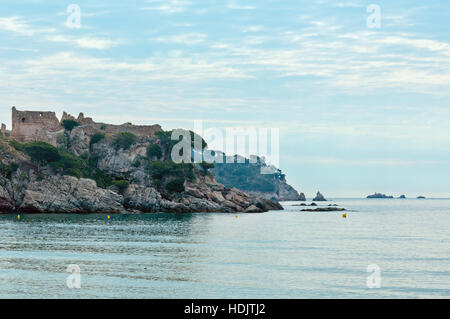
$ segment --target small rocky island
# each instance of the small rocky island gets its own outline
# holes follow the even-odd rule
[[[372,195],[369,195],[365,198],[372,199],[392,199],[395,197],[379,193],[376,193]]]
[[[178,141],[171,140],[172,131],[163,131],[159,125],[137,126],[130,123],[115,125],[95,122],[81,113],[77,118],[65,113],[60,121],[53,112],[40,112],[20,111],[12,108],[12,129],[9,133],[3,124],[0,136],[0,213],[130,213],[174,212],[179,213],[206,212],[236,212],[257,213],[272,210],[283,210],[282,206],[276,202],[259,196],[246,193],[234,187],[227,187],[216,181],[210,171],[215,165],[208,163],[176,163],[171,160],[172,149]],[[185,131],[188,136],[194,137],[195,132]],[[203,146],[207,147],[206,142],[201,138]]]
[[[318,191],[315,198],[314,197],[313,201],[327,201],[324,196],[319,192],[321,191]]]

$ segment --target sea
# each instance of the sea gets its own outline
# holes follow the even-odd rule
[[[284,211],[275,211],[259,214],[235,214],[213,213],[121,215],[89,215],[66,214],[40,215],[0,215],[0,298],[257,298],[329,298],[338,299],[361,298],[450,298],[450,199],[333,199],[318,206],[336,205],[348,209],[344,212],[305,212],[299,202],[283,202]]]

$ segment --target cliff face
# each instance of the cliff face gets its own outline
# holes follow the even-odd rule
[[[261,169],[268,168],[266,164],[259,159],[256,163],[252,163],[247,159],[243,159],[244,163],[232,163],[216,164],[214,169],[210,170],[218,181],[228,187],[235,187],[255,196],[259,196],[276,201],[305,201],[306,199],[303,193],[299,193],[291,186],[286,181],[286,176],[280,171],[282,170],[275,169],[273,174],[261,174]]]
[[[283,209],[278,203],[253,194],[248,194],[236,188],[223,186],[205,169],[193,164],[176,164],[169,160],[172,145],[169,132],[162,132],[148,136],[137,136],[129,132],[120,131],[111,135],[106,127],[94,129],[92,125],[81,125],[70,131],[61,132],[54,140],[55,148],[47,144],[32,145],[19,143],[4,137],[0,137],[0,212],[57,213],[131,213],[154,212],[244,212],[251,213]],[[33,147],[44,147],[45,152],[33,152]],[[43,153],[49,153],[52,157],[42,160]]]

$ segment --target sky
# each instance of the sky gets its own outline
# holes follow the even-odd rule
[[[59,117],[63,111],[76,115],[81,112],[97,121],[111,123],[160,124],[167,130],[179,127],[192,129],[196,120],[202,120],[205,127],[222,129],[232,127],[278,128],[280,133],[280,166],[290,184],[310,198],[319,190],[327,197],[361,197],[376,192],[406,196],[450,197],[450,1],[353,1],[233,0],[215,1],[197,0],[101,1],[1,1],[0,22],[0,121],[11,127],[11,106],[26,110],[56,111]],[[69,8],[73,4],[80,9],[80,25]],[[368,7],[373,3],[380,9],[378,17]]]

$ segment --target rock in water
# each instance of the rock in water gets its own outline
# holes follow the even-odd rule
[[[320,192],[321,191],[318,191],[316,197],[312,200],[315,201],[327,201],[324,197]]]
[[[384,194],[379,193],[375,193],[372,195],[367,196],[368,199],[391,199],[394,197],[392,196],[388,196]]]

